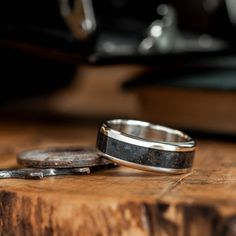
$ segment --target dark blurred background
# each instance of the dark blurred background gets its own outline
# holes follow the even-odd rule
[[[236,96],[236,44],[236,0],[167,0],[163,1],[105,0],[60,0],[20,1],[12,0],[2,2],[0,9],[0,53],[1,59],[0,74],[1,78],[0,95],[1,117],[41,117],[74,120],[82,117],[88,119],[104,119],[114,117],[122,117],[142,119],[187,130],[216,134],[236,135],[236,112],[235,108]]]

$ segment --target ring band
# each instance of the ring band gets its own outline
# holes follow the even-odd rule
[[[178,174],[189,172],[192,168],[195,150],[195,142],[192,138],[180,131],[166,127],[136,120],[115,119],[103,123],[99,130],[97,140],[97,148],[99,153],[113,162],[133,168],[144,170]]]

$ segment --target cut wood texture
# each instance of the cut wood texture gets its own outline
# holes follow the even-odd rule
[[[40,180],[0,179],[0,235],[60,235],[105,236],[141,236],[145,235],[166,236],[229,236],[236,235],[236,145],[232,141],[198,140],[198,145],[193,172],[183,175],[164,175],[135,170],[123,167],[97,172],[90,175],[58,177],[51,177]],[[75,123],[53,122],[49,123],[11,122],[0,122],[0,168],[16,167],[15,157],[16,153],[28,149],[46,147],[79,146],[94,146],[99,124],[80,120]]]

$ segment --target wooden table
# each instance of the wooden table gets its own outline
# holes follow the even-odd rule
[[[41,180],[29,180],[7,179],[0,180],[0,235],[56,235],[109,236],[128,235],[189,236],[229,236],[236,235],[236,144],[231,141],[221,141],[209,140],[198,140],[198,147],[193,172],[189,174],[172,176],[140,171],[122,167],[81,176],[52,177]],[[97,132],[98,122],[89,122],[82,120],[75,122],[25,122],[5,121],[0,121],[0,164],[2,168],[15,166],[15,154],[22,150],[43,147],[66,146],[94,146]]]

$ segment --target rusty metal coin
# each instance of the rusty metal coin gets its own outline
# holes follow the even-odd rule
[[[20,153],[17,157],[17,162],[22,165],[27,167],[40,168],[65,168],[88,167],[96,167],[115,166],[112,162],[98,155],[96,149],[90,148],[49,148],[51,149],[31,150]]]

